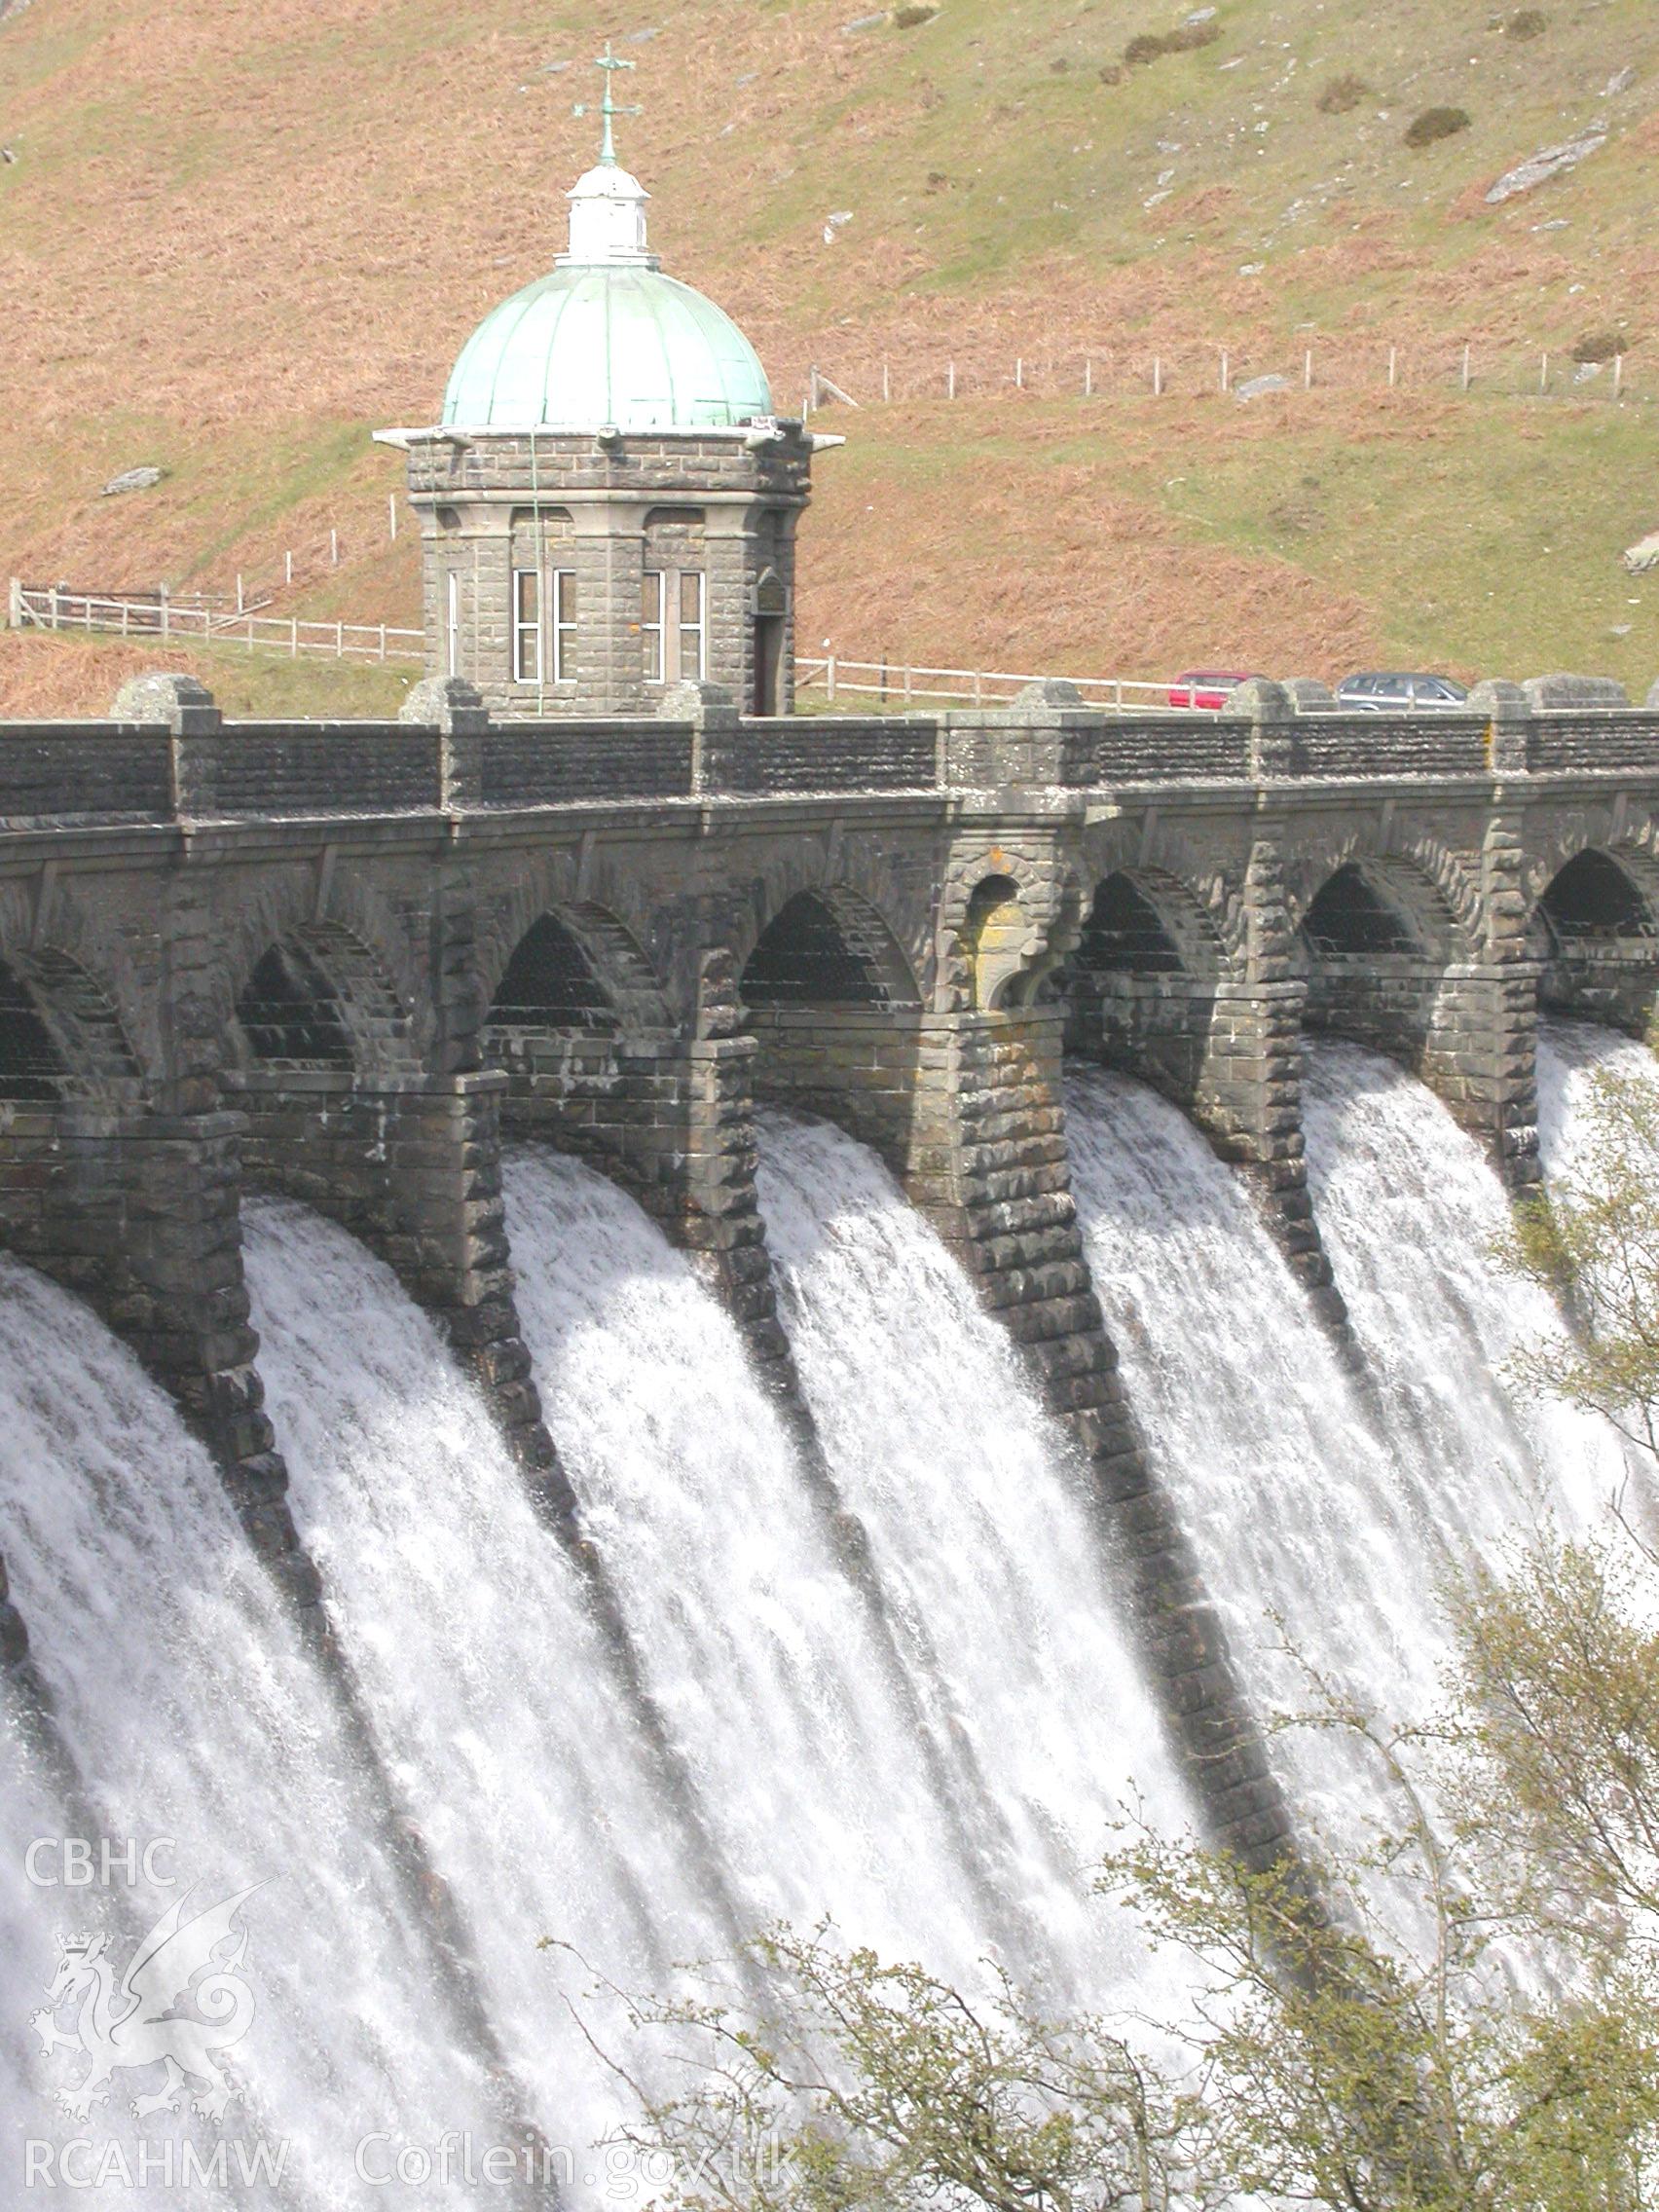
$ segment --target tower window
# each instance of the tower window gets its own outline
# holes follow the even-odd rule
[[[577,606],[576,575],[574,570],[561,569],[553,571],[553,679],[556,683],[573,682],[576,675],[576,639]]]
[[[452,569],[446,573],[446,674],[452,678],[460,674],[460,572]]]
[[[678,675],[681,681],[701,681],[704,664],[704,577],[701,571],[681,571],[679,578],[679,657]]]
[[[702,571],[646,571],[643,576],[642,632],[645,680],[651,683],[702,680],[705,667],[705,579]]]
[[[538,571],[534,569],[517,569],[513,572],[513,678],[520,682],[539,682],[541,679],[540,583]]]
[[[652,682],[664,682],[665,664],[663,629],[664,573],[646,571],[643,578],[642,625],[645,681]]]

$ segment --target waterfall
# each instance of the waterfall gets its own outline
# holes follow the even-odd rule
[[[288,1201],[261,1200],[248,1207],[246,1262],[271,1409],[289,1458],[295,1522],[323,1577],[328,1605],[360,1685],[381,1756],[419,1826],[427,1861],[451,1893],[472,1951],[492,2025],[560,2167],[593,2179],[591,2147],[619,2115],[621,2102],[565,2009],[563,1990],[587,1986],[536,1947],[543,1935],[571,1943],[596,1972],[636,1990],[667,1987],[675,1961],[711,1955],[720,1938],[677,1852],[674,1812],[654,1793],[645,1751],[568,1556],[534,1512],[524,1482],[478,1391],[388,1270],[340,1228]],[[428,2104],[418,2144],[466,2122],[443,2102]]]
[[[116,1963],[184,1889],[203,1908],[257,1882],[242,1910],[255,2017],[229,2061],[245,2087],[226,2118],[227,2138],[287,2143],[282,2203],[317,2207],[388,2201],[355,2183],[351,2146],[373,2128],[419,2140],[435,2111],[486,2131],[491,2104],[479,2066],[445,2043],[443,2005],[424,1939],[375,1842],[376,1822],[329,1696],[247,1542],[207,1456],[127,1350],[73,1298],[9,1260],[0,1263],[0,1520],[17,1601],[97,1832],[86,1841],[159,1845],[137,1886],[34,1887],[24,1871],[30,1841],[81,1836],[83,1822],[32,1766],[15,1729],[6,1791],[6,1888],[0,1901],[7,1990],[18,2026],[47,1993],[59,1936],[104,1931]],[[53,2109],[52,2092],[77,2082],[86,2061],[36,2047],[6,2096],[25,2136],[55,2145],[91,2133],[135,2157],[140,2141],[188,2140],[206,2157],[219,2134],[207,2120],[129,2118],[131,2089],[118,2073],[108,2102],[81,2123]],[[8,2179],[23,2173],[22,2143],[5,2146]],[[65,1862],[50,1849],[36,1870],[62,1880]],[[126,2203],[126,2189],[75,2194]],[[257,2186],[224,2201],[271,2201]],[[175,2201],[216,2202],[214,2193],[196,2189]]]
[[[1088,1876],[1124,1807],[1135,1803],[1166,1833],[1193,1818],[1126,1634],[1082,1466],[1041,1409],[1005,1332],[980,1309],[968,1280],[873,1155],[834,1126],[770,1113],[763,1119],[759,1186],[786,1320],[805,1391],[846,1503],[866,1525],[873,1558],[931,1709],[966,1745],[984,1790],[979,1818],[986,1851],[1035,1934],[1020,1968],[1058,1998],[1097,2005],[1147,1990],[1156,1972],[1130,1935],[1088,1897]]]
[[[1581,1118],[1591,1092],[1591,1079],[1601,1069],[1659,1088],[1659,1063],[1650,1048],[1622,1034],[1597,1024],[1575,1020],[1546,1019],[1540,1025],[1537,1058],[1540,1153],[1546,1176],[1553,1176],[1573,1166],[1582,1133]]]
[[[851,1937],[952,1972],[970,1972],[983,1937],[967,1908],[968,1882],[944,1809],[935,1798],[864,1605],[805,1488],[783,1424],[749,1369],[740,1334],[714,1295],[629,1197],[582,1164],[535,1149],[510,1157],[505,1181],[523,1327],[586,1532],[606,1560],[654,1700],[694,1786],[742,1919],[754,1927],[781,1916],[805,1926],[830,1913]]]
[[[1346,1044],[1319,1042],[1307,1054],[1308,1170],[1322,1233],[1377,1390],[1363,1399],[1264,1226],[1246,1186],[1177,1109],[1141,1085],[1098,1068],[1074,1071],[1067,1095],[1074,1179],[1094,1277],[1133,1404],[1178,1503],[1259,1705],[1306,1712],[1316,1700],[1307,1673],[1383,1718],[1416,1718],[1434,1709],[1451,1645],[1439,1590],[1447,1573],[1533,1528],[1545,1512],[1575,1528],[1618,1488],[1624,1459],[1605,1425],[1560,1407],[1518,1404],[1497,1372],[1521,1337],[1561,1327],[1547,1298],[1502,1272],[1493,1253],[1507,1215],[1498,1178],[1431,1094],[1390,1063]],[[1365,1838],[1381,1772],[1356,1742],[1295,1730],[1275,1743],[1295,1796],[1336,1841],[1350,1847]]]

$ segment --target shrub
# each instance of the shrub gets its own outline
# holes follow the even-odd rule
[[[892,20],[896,28],[906,29],[924,24],[934,18],[940,12],[937,0],[900,0],[900,4],[892,8]]]
[[[1623,331],[1604,330],[1585,334],[1571,350],[1574,362],[1602,364],[1611,360],[1627,351],[1631,342]]]
[[[1199,22],[1188,22],[1165,34],[1142,33],[1131,39],[1124,50],[1123,60],[1129,67],[1143,66],[1171,54],[1196,51],[1216,42],[1221,36],[1220,25],[1212,19]]]
[[[1123,67],[1116,63],[1108,63],[1099,68],[1099,80],[1103,85],[1114,86],[1121,84],[1124,80],[1124,72]]]
[[[1328,82],[1317,97],[1316,106],[1321,113],[1334,116],[1350,112],[1370,96],[1372,89],[1363,79],[1351,73],[1345,73]]]
[[[1548,18],[1542,11],[1534,8],[1528,8],[1519,11],[1507,19],[1503,27],[1506,36],[1521,41],[1530,40],[1542,34],[1547,27]]]
[[[1470,127],[1471,118],[1464,109],[1448,106],[1438,106],[1422,111],[1408,128],[1404,135],[1406,145],[1415,149],[1420,149],[1456,134]]]

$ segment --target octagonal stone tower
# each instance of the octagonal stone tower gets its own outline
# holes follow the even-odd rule
[[[703,679],[726,687],[747,714],[793,711],[794,542],[815,445],[833,443],[775,416],[766,376],[751,345],[719,308],[664,273],[646,244],[645,191],[614,159],[608,73],[602,159],[571,191],[570,245],[553,270],[497,308],[467,340],[449,381],[439,425],[377,435],[407,450],[409,499],[422,520],[427,673],[469,680],[493,711],[507,718],[653,714],[674,682]]]

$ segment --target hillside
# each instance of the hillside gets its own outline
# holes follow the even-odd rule
[[[1592,665],[1643,689],[1659,666],[1652,599],[1616,557],[1659,520],[1649,440],[1659,382],[1652,209],[1659,138],[1659,15],[1646,0],[1585,0],[1527,10],[1424,0],[1229,0],[1198,23],[1161,0],[956,0],[906,31],[860,0],[687,0],[613,30],[638,68],[623,150],[654,192],[653,238],[671,268],[724,303],[753,334],[789,407],[814,360],[867,405],[831,417],[852,442],[822,464],[803,566],[801,640],[843,651],[1134,675],[1213,657],[1330,675],[1372,657],[1430,658],[1468,673]],[[484,310],[542,269],[563,241],[563,189],[589,156],[593,10],[562,0],[32,0],[0,19],[0,263],[6,291],[0,571],[90,584],[224,584],[340,530],[341,569],[305,562],[283,610],[414,620],[414,543],[387,540],[395,458],[366,442],[371,425],[430,419],[453,354]],[[101,705],[99,652],[3,640],[0,702]],[[1595,125],[1606,137],[1575,169],[1494,206],[1485,193],[1514,164]],[[1468,127],[1414,152],[1406,127],[1431,107],[1464,111]],[[1244,404],[1219,388],[1222,348],[1232,382],[1279,370],[1292,387]],[[100,498],[103,482],[135,462],[168,471],[154,490]],[[1628,347],[1618,406],[1608,366],[1570,362],[1615,332]]]

